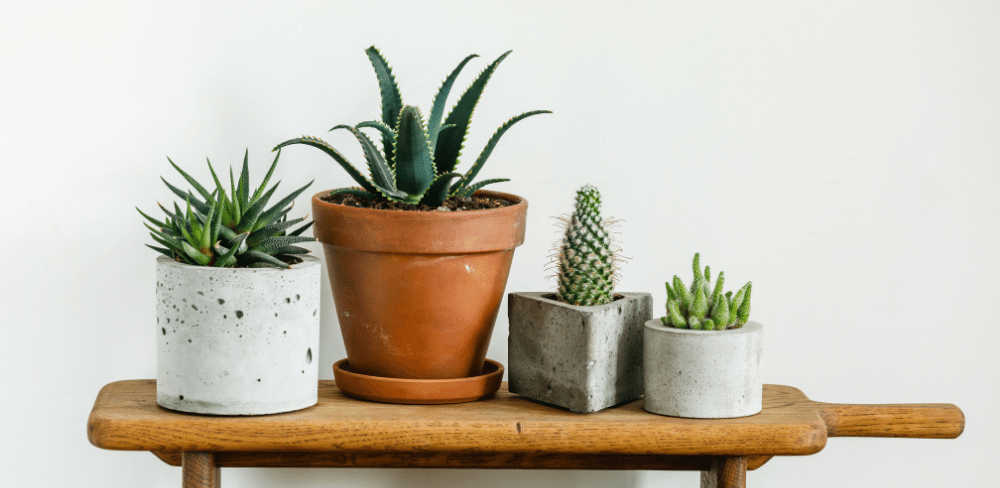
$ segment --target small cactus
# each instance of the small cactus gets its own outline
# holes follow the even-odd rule
[[[694,279],[689,289],[676,274],[671,282],[665,282],[668,297],[666,309],[668,314],[660,319],[664,325],[680,328],[687,328],[701,330],[722,330],[730,328],[740,328],[747,322],[750,310],[751,282],[743,286],[734,296],[732,292],[723,293],[724,273],[720,272],[714,287],[711,286],[711,278],[710,267],[706,266],[702,272],[700,265],[700,255],[696,253],[693,260]]]
[[[577,192],[575,210],[566,224],[566,231],[558,252],[558,285],[557,296],[559,300],[574,305],[583,306],[604,305],[614,300],[614,288],[617,279],[616,272],[617,256],[609,229],[612,221],[602,219],[600,209],[601,200],[599,191],[591,185],[586,185]]]

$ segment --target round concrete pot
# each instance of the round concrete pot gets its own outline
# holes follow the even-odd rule
[[[643,353],[645,393],[644,409],[655,414],[688,418],[733,418],[753,415],[762,411],[762,377],[761,372],[762,324],[750,321],[741,328],[721,331],[705,331],[665,327],[659,318],[645,322]]]
[[[218,268],[187,265],[165,257],[157,259],[157,402],[165,408],[187,412],[218,415],[257,415],[293,411],[314,405],[317,401],[319,335],[320,259],[303,255],[303,261],[289,269],[257,268]]]
[[[313,196],[314,234],[323,245],[338,319],[352,371],[371,376],[419,379],[453,379],[480,375],[505,287],[515,248],[524,242],[527,203],[522,197],[498,192],[479,191],[476,195],[502,198],[515,203],[503,208],[446,212],[401,211],[360,208],[336,204],[321,200],[330,192],[321,192]]]

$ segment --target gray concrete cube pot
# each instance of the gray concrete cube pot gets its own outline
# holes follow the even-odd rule
[[[578,413],[594,412],[639,398],[643,395],[642,350],[643,324],[652,317],[652,296],[647,293],[618,293],[622,298],[601,306],[575,306],[556,301],[553,293],[530,292],[508,294],[509,331],[508,386],[510,391],[534,400],[563,407]]]
[[[665,326],[658,317],[645,323],[643,352],[645,392],[644,410],[661,415],[689,418],[733,418],[754,415],[762,410],[762,384],[761,366],[762,344],[762,324],[749,322],[739,329],[712,331],[681,329]]]
[[[186,265],[161,255],[157,261],[157,400],[160,406],[173,410],[212,415],[257,415],[293,411],[314,405],[317,401],[321,264],[319,259],[308,255],[290,269],[256,268],[218,268]]]

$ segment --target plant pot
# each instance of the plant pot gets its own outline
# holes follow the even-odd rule
[[[593,412],[640,398],[643,393],[642,348],[643,324],[652,317],[652,296],[647,293],[618,293],[622,298],[601,306],[576,306],[556,301],[552,293],[510,293],[508,297],[509,323],[508,390],[531,399],[563,407],[575,412]]]
[[[486,353],[505,287],[515,247],[524,242],[527,202],[522,198],[505,193],[481,191],[476,196],[501,197],[516,204],[496,209],[446,212],[396,211],[351,207],[322,201],[325,191],[313,196],[314,234],[323,245],[337,314],[351,370],[362,375],[418,379],[449,379],[480,375],[484,367]]]
[[[219,268],[187,265],[161,255],[157,261],[157,402],[165,408],[187,412],[218,415],[257,415],[292,411],[312,406],[317,402],[318,380],[320,259],[302,255],[303,262],[288,269],[248,268]]]
[[[690,330],[664,326],[659,318],[646,322],[644,333],[645,410],[661,415],[690,418],[732,418],[749,416],[761,412],[763,387],[761,370],[762,336],[762,324],[750,321],[741,328],[719,331]]]

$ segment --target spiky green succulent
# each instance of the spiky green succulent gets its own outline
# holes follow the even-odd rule
[[[616,254],[609,229],[610,222],[601,218],[601,197],[598,189],[590,185],[586,185],[577,192],[574,212],[566,223],[565,234],[560,246],[558,257],[558,287],[557,296],[559,300],[573,305],[586,306],[607,304],[614,300],[614,288],[616,280]]]
[[[268,203],[280,182],[265,191],[280,156],[280,150],[261,184],[251,195],[249,183],[248,154],[245,155],[239,181],[235,182],[230,168],[230,190],[228,194],[209,161],[208,165],[217,188],[210,192],[202,185],[168,158],[171,165],[184,177],[197,193],[186,192],[161,178],[170,190],[185,201],[185,211],[175,202],[172,210],[160,205],[166,216],[163,220],[158,220],[136,208],[150,222],[145,224],[154,240],[164,247],[146,245],[162,254],[191,265],[218,267],[265,267],[288,268],[298,260],[295,256],[311,252],[294,244],[316,239],[300,235],[313,224],[307,223],[294,230],[287,230],[306,219],[302,218],[288,220],[287,216],[297,196],[310,186],[312,182],[296,190],[270,207]]]
[[[696,253],[693,260],[694,279],[689,289],[676,274],[671,282],[665,282],[668,297],[667,306],[667,316],[660,318],[664,325],[701,330],[719,330],[742,327],[748,320],[750,310],[751,282],[746,283],[734,296],[731,291],[723,294],[724,273],[720,272],[714,286],[711,285],[710,267],[706,265],[703,271],[700,266],[700,255]]]
[[[381,121],[366,121],[353,126],[339,124],[330,130],[344,129],[351,132],[361,145],[368,165],[369,177],[365,176],[331,145],[318,138],[306,136],[286,141],[278,145],[275,150],[295,143],[319,148],[343,167],[360,188],[343,188],[335,190],[330,194],[347,193],[368,199],[381,195],[391,201],[437,207],[449,197],[466,198],[485,185],[506,181],[510,179],[491,179],[473,183],[501,137],[514,124],[528,117],[551,111],[541,110],[523,113],[508,120],[492,136],[473,165],[464,173],[455,172],[474,109],[493,72],[510,51],[502,55],[481,72],[459,99],[442,123],[446,102],[451,89],[462,68],[476,55],[467,56],[443,82],[434,99],[427,123],[416,106],[404,105],[392,71],[382,54],[373,46],[365,50],[376,72],[381,94]],[[363,131],[363,127],[378,130],[382,140],[382,151]]]

